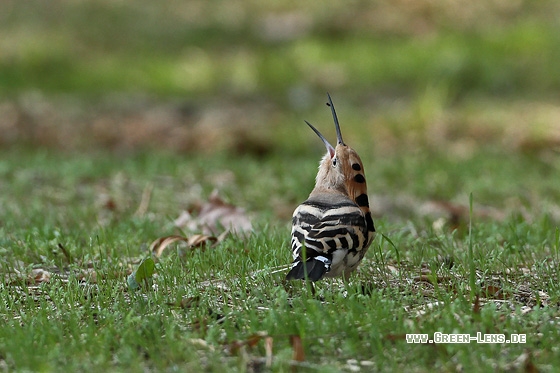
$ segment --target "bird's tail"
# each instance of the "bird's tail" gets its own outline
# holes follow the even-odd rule
[[[321,255],[309,258],[304,262],[299,258],[294,261],[289,272],[286,277],[287,280],[306,279],[314,282],[322,279],[325,274],[329,271],[331,266],[332,260],[326,256]]]

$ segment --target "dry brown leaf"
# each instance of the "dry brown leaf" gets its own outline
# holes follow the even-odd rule
[[[253,347],[259,343],[262,339],[266,339],[270,338],[266,332],[258,332],[248,337],[246,340],[236,340],[226,345],[225,348],[228,353],[233,354],[238,353],[241,348],[246,347]],[[271,349],[271,343],[270,346]]]
[[[539,372],[538,368],[535,365],[533,361],[533,354],[529,349],[525,349],[517,358],[506,366],[506,371],[517,371],[529,373],[535,373]]]
[[[527,373],[537,373],[540,371],[539,370],[535,365],[533,361],[533,356],[531,352],[532,351],[527,351],[528,356],[525,362],[524,367],[524,371]]]
[[[149,249],[156,257],[159,257],[165,248],[170,245],[174,243],[179,241],[188,242],[188,237],[178,236],[169,236],[161,237],[152,242]]]
[[[185,228],[191,231],[202,230],[203,233],[209,235],[216,235],[219,231],[228,230],[239,235],[248,235],[252,230],[252,224],[244,209],[227,203],[223,201],[215,189],[211,194],[207,203],[202,205],[196,217],[193,217],[188,211],[183,211],[179,217],[174,222],[177,227],[181,228]]]
[[[51,277],[51,272],[41,268],[36,268],[38,269],[33,269],[28,277],[28,283],[31,284],[36,284],[45,282],[49,282]]]
[[[267,336],[266,338],[265,336],[265,345],[266,367],[270,368],[272,366],[273,352],[273,339],[271,336]]]
[[[236,340],[226,345],[225,348],[226,352],[231,355],[237,354],[240,349],[245,346],[245,345],[244,341],[243,341]]]
[[[388,334],[383,337],[387,340],[393,342],[406,339],[406,334]]]
[[[195,235],[190,236],[187,242],[187,244],[191,247],[200,247],[205,246],[207,241],[214,243],[218,241],[218,238],[216,237],[199,234],[195,234]]]
[[[481,311],[481,307],[479,295],[477,294],[475,297],[475,299],[473,305],[473,314],[479,315]]]
[[[258,344],[258,342],[266,336],[266,333],[258,333],[252,335],[247,338],[246,343],[249,347],[253,347]]]
[[[496,286],[492,285],[489,285],[482,289],[483,294],[488,298],[497,299],[505,299],[505,295],[501,287]]]
[[[110,211],[116,211],[117,209],[117,204],[113,198],[110,198],[106,200],[103,206],[106,209]]]
[[[302,342],[301,337],[297,335],[291,335],[290,338],[290,342],[292,346],[293,350],[293,358],[291,358],[295,361],[301,362],[305,361],[305,357],[304,350]]]
[[[185,242],[189,249],[204,247],[208,243],[215,244],[219,242],[225,238],[225,235],[220,235],[220,237],[217,237],[199,234],[196,234],[189,237],[176,235],[161,237],[153,241],[149,249],[152,253],[154,255],[157,257],[161,256],[162,252],[170,245],[177,242]]]

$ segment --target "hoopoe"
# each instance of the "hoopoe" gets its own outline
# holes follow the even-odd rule
[[[341,133],[337,116],[329,93],[327,105],[331,108],[337,135],[337,144],[334,148],[317,129],[306,121],[307,125],[316,133],[326,146],[327,152],[321,160],[315,186],[307,200],[297,207],[293,214],[291,246],[294,260],[286,277],[287,280],[300,279],[319,280],[325,277],[347,276],[358,267],[375,235],[375,229],[370,210],[365,176],[361,159],[355,151],[344,143]]]

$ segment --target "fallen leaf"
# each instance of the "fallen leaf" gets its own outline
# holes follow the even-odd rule
[[[273,339],[271,336],[267,336],[266,338],[265,336],[265,350],[266,364],[265,362],[266,367],[270,368],[272,366],[273,352]]]
[[[218,241],[218,238],[216,237],[199,234],[195,234],[195,235],[190,236],[187,242],[187,244],[191,247],[200,247],[205,246],[207,241],[214,243]]]
[[[202,205],[196,217],[194,217],[187,211],[183,211],[179,217],[173,223],[180,228],[185,228],[191,231],[201,230],[205,235],[215,235],[221,231],[228,230],[240,236],[247,235],[252,231],[252,224],[244,209],[224,202],[215,189],[211,194],[207,203]]]
[[[248,347],[253,347],[262,339],[266,336],[266,333],[261,332],[261,333],[254,334],[248,337],[248,338],[246,341],[246,345],[250,346]]]
[[[252,335],[251,335],[245,340],[236,340],[226,345],[226,351],[231,354],[237,353],[241,348],[246,346],[253,347],[259,343],[263,339],[270,338],[266,332],[258,332]]]
[[[108,210],[111,211],[116,211],[117,209],[117,205],[114,199],[112,198],[108,198],[105,202],[103,207]]]
[[[475,299],[473,305],[473,314],[478,315],[480,314],[481,305],[480,304],[480,299],[478,294],[476,294]]]
[[[405,340],[406,338],[406,334],[388,334],[384,336],[385,339],[392,342],[400,340]]]
[[[245,346],[245,345],[244,341],[243,341],[236,340],[226,345],[225,349],[228,354],[232,355],[237,354],[240,349]]]
[[[539,371],[538,369],[533,362],[533,356],[531,352],[529,351],[527,352],[528,356],[525,362],[524,367],[524,371],[527,373],[538,373]]]
[[[28,278],[28,282],[31,284],[36,284],[45,282],[49,282],[51,277],[51,272],[41,268],[37,268],[32,270],[31,273]]]
[[[501,287],[496,286],[492,285],[489,285],[482,289],[481,289],[483,293],[487,298],[498,299],[505,299],[505,295]]]
[[[302,341],[300,336],[296,335],[291,335],[290,338],[290,342],[292,346],[293,352],[293,358],[291,358],[295,361],[301,362],[305,360],[304,348],[303,347]]]
[[[535,373],[539,372],[538,368],[534,365],[533,360],[533,355],[531,351],[526,348],[516,359],[506,366],[507,370],[511,371],[515,370],[518,371],[522,371],[528,373]]]
[[[215,244],[221,241],[225,238],[226,234],[223,234],[218,237],[211,236],[199,234],[196,234],[189,237],[177,235],[173,235],[169,236],[161,237],[153,241],[149,248],[153,255],[157,257],[161,256],[162,252],[170,245],[177,242],[184,242],[189,249],[205,247],[207,243]]]

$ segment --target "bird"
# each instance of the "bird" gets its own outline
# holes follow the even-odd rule
[[[293,261],[286,276],[287,280],[303,279],[314,282],[325,278],[342,277],[346,279],[357,268],[375,237],[375,228],[370,209],[363,163],[357,152],[344,143],[335,109],[330,94],[327,93],[328,100],[327,105],[331,109],[337,136],[337,144],[334,148],[317,129],[307,121],[304,122],[315,132],[325,145],[327,150],[320,163],[314,187],[308,198],[295,209],[292,218],[291,245]]]

